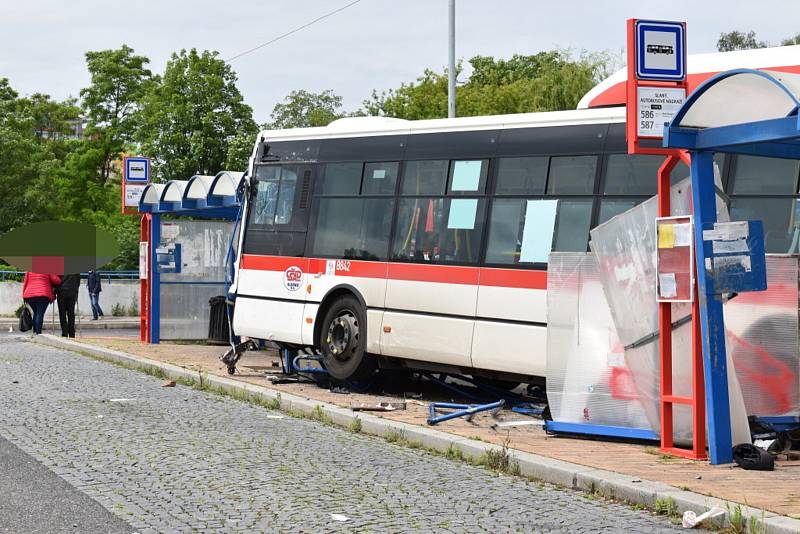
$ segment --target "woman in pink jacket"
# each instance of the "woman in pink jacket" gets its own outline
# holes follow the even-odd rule
[[[34,334],[41,334],[45,314],[48,306],[55,298],[53,290],[53,286],[60,285],[61,279],[57,276],[30,272],[26,272],[23,283],[23,298],[26,303],[30,305],[33,311],[34,329]]]

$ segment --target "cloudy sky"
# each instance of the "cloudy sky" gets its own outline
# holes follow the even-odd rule
[[[226,59],[346,4],[352,0],[155,0],[120,2],[105,0],[3,0],[0,4],[0,71],[20,93],[45,92],[59,99],[76,94],[89,82],[83,55],[88,50],[115,48],[124,43],[150,58],[153,71],[161,72],[172,51],[193,47],[218,51]],[[294,89],[317,91],[331,89],[343,96],[347,109],[356,110],[373,89],[384,90],[415,79],[427,67],[440,68],[447,63],[447,0],[362,0],[351,7],[289,37],[231,62],[239,77],[239,87],[259,123],[266,121],[273,106]],[[625,18],[634,17],[688,21],[689,54],[713,51],[720,32],[735,29],[756,31],[758,38],[772,42],[800,33],[800,3],[795,0],[674,0],[662,2],[591,0],[457,0],[457,57],[468,58],[478,54],[505,57],[559,48],[621,51],[625,41]]]

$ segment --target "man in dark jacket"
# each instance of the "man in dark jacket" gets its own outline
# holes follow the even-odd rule
[[[62,281],[58,289],[57,296],[57,300],[62,337],[75,338],[75,307],[78,299],[80,282],[80,274],[68,274],[61,277]]]
[[[92,270],[88,272],[87,280],[87,284],[93,315],[93,320],[98,320],[98,316],[103,318],[104,314],[99,304],[99,293],[102,292],[100,275],[96,271]]]

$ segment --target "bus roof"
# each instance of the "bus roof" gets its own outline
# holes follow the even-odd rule
[[[531,127],[565,126],[570,125],[615,123],[625,122],[625,107],[529,113],[466,117],[447,119],[408,120],[384,117],[355,117],[339,119],[324,127],[300,128],[277,130],[264,130],[258,135],[268,140],[283,141],[315,139],[394,135],[483,130],[496,130]]]
[[[717,73],[737,68],[767,69],[785,72],[800,73],[798,62],[800,55],[800,45],[795,45],[717,53],[691,54],[687,59],[689,93],[701,83]],[[622,68],[589,91],[578,104],[578,109],[609,106],[624,106],[626,102],[626,92],[627,68]]]

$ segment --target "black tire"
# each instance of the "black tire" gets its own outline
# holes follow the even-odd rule
[[[363,380],[370,377],[374,372],[377,366],[376,360],[366,353],[366,313],[358,300],[353,295],[346,295],[335,300],[326,310],[321,323],[319,346],[326,369],[333,378],[339,380]]]

